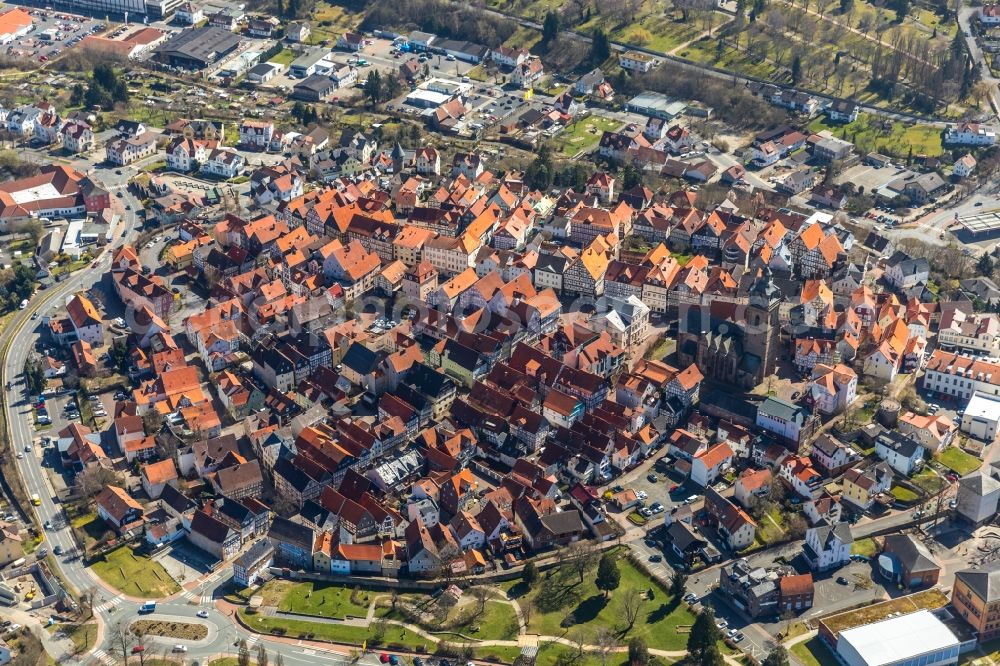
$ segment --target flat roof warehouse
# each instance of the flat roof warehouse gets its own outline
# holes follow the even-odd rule
[[[970,234],[976,235],[1000,232],[1000,210],[995,210],[962,217],[957,220]]]
[[[241,41],[239,36],[222,28],[210,26],[185,30],[165,43],[156,50],[157,57],[161,62],[165,61],[169,64],[189,66],[206,67],[237,48]]]

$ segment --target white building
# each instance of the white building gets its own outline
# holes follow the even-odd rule
[[[887,619],[841,632],[837,641],[836,652],[840,662],[847,666],[945,666],[959,663],[960,642],[948,627],[929,610],[920,610],[909,614]]]
[[[262,150],[266,149],[274,134],[274,123],[270,121],[248,120],[244,120],[239,127],[239,141],[241,145]]]
[[[990,356],[1000,356],[1000,316],[990,313],[971,313],[971,303],[969,313],[954,307],[947,308],[942,314],[938,335],[938,347],[948,350],[960,350]]]
[[[208,174],[227,179],[235,178],[241,174],[246,165],[246,159],[232,148],[219,148],[211,151],[202,166],[202,172]]]
[[[180,172],[189,172],[198,168],[207,158],[207,150],[205,144],[201,141],[178,136],[167,148],[166,161],[168,169]]]
[[[939,350],[934,350],[926,365],[923,385],[925,389],[943,395],[950,396],[966,401],[976,392],[994,396],[1000,396],[1000,364],[993,363],[954,353],[949,353]]]
[[[977,162],[971,154],[967,154],[956,160],[953,169],[953,175],[960,178],[965,178],[972,174],[977,164]]]
[[[977,123],[960,123],[953,126],[949,126],[945,131],[943,142],[947,145],[957,145],[988,146],[996,144],[996,132],[990,127]]]
[[[793,403],[773,397],[768,397],[758,408],[756,419],[757,426],[795,443],[799,441],[801,431],[809,415],[805,408]]]
[[[633,72],[644,73],[649,71],[656,65],[656,59],[652,56],[638,51],[631,50],[619,53],[619,64],[622,69]]]
[[[996,437],[1000,420],[1000,397],[992,395],[987,395],[979,392],[975,392],[966,407],[961,422],[961,430],[978,439],[991,443]]]
[[[848,366],[841,364],[832,367],[824,364],[817,364],[813,369],[808,390],[817,411],[829,415],[842,413],[856,399],[858,378],[856,372]]]
[[[824,571],[846,565],[850,560],[853,538],[849,523],[842,522],[833,527],[828,524],[822,524],[807,530],[803,550],[803,554],[813,570]]]

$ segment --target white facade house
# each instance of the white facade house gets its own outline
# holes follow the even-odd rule
[[[802,406],[773,397],[768,397],[758,408],[756,419],[757,426],[790,441],[799,442],[801,430],[809,415],[807,410]]]
[[[622,69],[633,72],[645,73],[653,69],[656,63],[656,59],[651,55],[637,51],[629,50],[619,54],[619,64]]]
[[[1000,364],[979,360],[960,354],[934,350],[925,367],[923,386],[926,390],[961,400],[969,400],[975,392],[993,396],[1000,396]]]
[[[246,165],[246,161],[244,157],[232,148],[219,148],[211,151],[202,166],[202,172],[208,174],[227,179],[235,178],[241,174]]]
[[[977,123],[960,123],[949,127],[945,130],[943,142],[947,145],[989,146],[996,144],[996,134],[994,129],[988,126]]]
[[[971,154],[967,154],[957,159],[953,167],[953,175],[960,178],[965,178],[971,175],[975,169],[977,162]]]
[[[816,571],[825,571],[840,567],[850,562],[851,550],[854,539],[849,524],[842,522],[834,526],[823,524],[807,529],[803,550],[803,554],[812,569]]]
[[[239,127],[239,139],[240,145],[262,150],[267,148],[273,137],[275,129],[272,121],[244,120]]]
[[[186,138],[176,138],[167,149],[166,160],[168,169],[180,172],[189,172],[198,168],[207,158],[207,150],[205,145],[202,141]]]
[[[995,357],[1000,356],[1000,316],[992,313],[967,313],[957,308],[951,308],[942,313],[938,334],[938,347],[947,350],[957,350]]]
[[[1000,420],[1000,397],[975,392],[965,408],[961,421],[961,430],[978,439],[987,442],[992,442],[996,437]]]
[[[817,364],[813,369],[810,382],[807,389],[817,411],[829,415],[842,413],[856,399],[858,378],[856,372],[848,366],[841,364],[832,367],[824,364]]]

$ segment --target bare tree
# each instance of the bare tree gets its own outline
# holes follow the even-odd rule
[[[471,588],[470,593],[477,602],[477,610],[473,617],[477,618],[484,615],[487,601],[490,597],[490,591],[485,587],[481,586],[478,586]]]
[[[131,631],[127,621],[119,621],[112,626],[109,630],[109,637],[111,641],[112,651],[115,655],[120,656],[122,661],[126,663],[131,653],[132,648],[137,642],[135,634]]]
[[[566,558],[568,566],[577,573],[581,585],[585,578],[587,571],[595,566],[599,555],[599,551],[593,542],[588,540],[575,542],[566,548]]]
[[[601,660],[601,666],[607,666],[608,657],[614,649],[619,645],[614,634],[608,627],[600,626],[595,631],[593,637],[593,643],[597,648],[597,652]]]
[[[628,634],[637,622],[640,610],[645,599],[643,593],[634,588],[629,588],[624,594],[620,595],[620,608],[621,618],[624,624],[623,628],[619,635],[624,636]]]

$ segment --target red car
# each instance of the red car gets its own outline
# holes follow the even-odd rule
[[[48,56],[44,55],[41,55],[39,59],[40,62],[45,62],[48,60]]]
[[[141,645],[137,645],[132,648],[132,654],[136,654],[144,652],[145,648]]]
[[[390,659],[389,655],[385,653],[381,653],[379,658],[381,663],[387,663],[391,660]]]

